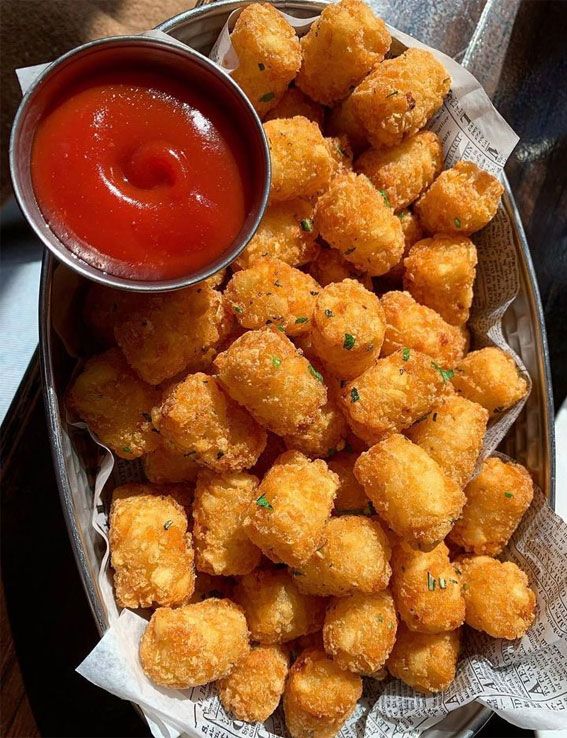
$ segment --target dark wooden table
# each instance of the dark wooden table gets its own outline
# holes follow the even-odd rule
[[[3,469],[1,492],[1,547],[2,581],[0,634],[2,650],[2,700],[0,734],[11,738],[81,736],[119,737],[148,736],[148,730],[131,706],[103,692],[78,676],[73,670],[99,640],[74,562],[61,511],[51,462],[36,365],[32,363],[27,379],[28,394],[20,405],[21,415],[11,414],[2,429]],[[539,282],[548,333],[556,408],[567,395],[567,246],[565,233],[567,152],[565,137],[567,130],[567,58],[564,47],[567,36],[567,1],[524,0],[516,17],[504,65],[493,95],[497,107],[520,135],[521,142],[506,169],[522,215]],[[495,718],[484,729],[480,736],[532,736]]]

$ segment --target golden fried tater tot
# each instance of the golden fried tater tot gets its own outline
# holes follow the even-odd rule
[[[116,599],[119,607],[147,607],[159,605],[170,606],[184,604],[194,591],[193,549],[190,535],[187,531],[187,516],[182,506],[171,497],[160,495],[137,494],[127,497],[117,497],[111,505],[109,538]]]
[[[527,575],[513,562],[502,562],[487,556],[466,556],[456,559],[456,566],[462,573],[461,585],[466,606],[465,623],[471,627],[484,632],[493,637],[511,640],[522,637],[534,622],[536,606],[536,595],[530,587]]]
[[[255,464],[266,444],[266,432],[254,420],[244,408],[238,406],[221,388],[216,378],[200,373],[190,374],[167,392],[160,406],[154,408],[152,412],[153,423],[167,443],[199,463],[219,472],[230,471],[239,471]]]
[[[319,410],[314,419],[310,424],[297,433],[285,436],[284,440],[287,448],[297,450],[311,457],[329,457],[344,447],[347,428],[345,417],[334,400],[329,401]]]
[[[425,693],[433,693],[442,691],[448,688],[455,678],[460,646],[460,629],[438,634],[412,632],[403,623],[399,626],[394,648],[387,662],[387,668],[391,675],[401,680],[412,688]]]
[[[293,434],[310,423],[327,400],[326,391],[321,374],[302,356],[291,342],[281,332],[266,330],[248,332],[239,338],[224,352],[216,358],[215,363],[220,381],[230,395],[240,404],[247,408],[257,421],[279,435]]]
[[[283,327],[287,335],[294,336],[309,331],[316,299],[322,289],[312,277],[276,258],[264,257],[258,259],[249,267],[235,273],[226,288],[224,295],[241,325],[249,329],[256,329],[272,324],[279,328]]]
[[[424,228],[430,233],[458,234],[467,236],[485,227],[496,214],[503,190],[502,184],[492,175],[471,162],[459,161],[455,166],[441,173],[415,205],[416,212]]]
[[[353,88],[363,79],[374,66],[383,60],[390,47],[391,37],[383,20],[377,17],[367,5],[360,0],[342,0],[337,3],[326,7],[305,36],[301,39],[302,65],[296,80],[297,86],[313,99],[325,105],[330,106],[346,97]]]
[[[195,557],[196,568],[209,574],[226,576],[245,575],[257,567],[261,559],[261,552],[249,539],[245,533],[243,524],[251,502],[256,498],[257,478],[244,472],[228,472],[217,474],[209,470],[202,470],[197,479],[193,509]]]
[[[356,593],[347,597],[335,599],[327,611],[323,628],[323,635],[325,650],[342,668],[367,676],[372,676],[381,670],[394,645],[397,626],[397,617],[392,595],[387,591],[372,594]]]
[[[386,205],[383,198],[366,177],[352,172],[336,176],[332,181],[328,189],[318,200],[315,212],[315,223],[322,237],[332,246],[340,250],[345,258],[359,268],[374,276],[385,273],[401,259],[404,249],[404,240],[400,221]]]
[[[379,299],[355,280],[346,279],[339,283],[334,283],[324,288],[316,298],[312,320],[311,337],[314,349],[321,359],[334,375],[341,379],[351,379],[360,375],[375,362],[379,355],[383,343],[386,325],[384,312]]]
[[[227,599],[211,598],[198,603],[176,608],[159,608],[153,614],[140,642],[140,661],[145,674],[156,684],[172,688],[183,689],[204,684],[225,677],[249,649],[248,634],[245,617],[240,607]]]
[[[468,343],[468,332],[462,327],[450,325],[435,311],[416,302],[408,292],[394,291],[385,294],[380,298],[386,320],[386,329],[381,355],[386,356],[405,347],[419,351],[427,355],[443,368],[451,368],[464,356]]]
[[[202,572],[196,571],[195,584],[195,590],[190,600],[190,603],[197,603],[211,598],[224,599],[233,599],[233,594],[235,581],[231,578],[220,576],[213,576]]]
[[[301,65],[301,55],[300,44],[294,29],[277,9],[269,3],[252,3],[243,9],[238,18],[231,35],[233,47],[238,57],[238,66],[232,74],[233,78],[244,91],[258,114],[262,116],[275,107],[286,91],[290,82],[294,79]]]
[[[265,476],[257,490],[257,498],[249,508],[249,514],[246,526],[246,533],[268,558],[277,563],[281,562],[297,567],[304,563],[320,545],[325,524],[330,515],[339,480],[322,460],[311,461],[299,451],[287,451],[279,457]]]
[[[235,588],[235,599],[244,609],[252,640],[265,644],[284,643],[303,635],[318,631],[322,627],[327,601],[323,598],[302,594],[298,589],[295,581],[288,571],[279,569],[259,569],[241,578]]]
[[[251,266],[253,262],[259,258],[269,256],[280,259],[291,266],[301,266],[313,260],[317,255],[319,248],[315,241],[318,234],[314,227],[313,216],[313,207],[309,201],[304,199],[295,199],[280,203],[274,203],[268,207],[258,229],[246,248],[235,261],[235,265],[240,268],[245,269]]]
[[[429,186],[442,170],[443,162],[443,148],[438,135],[430,131],[422,131],[403,141],[393,148],[383,149],[370,148],[356,160],[355,169],[368,177],[372,183],[383,195],[385,200],[396,212],[402,210],[412,203]]]
[[[439,234],[429,239],[422,240],[415,244],[404,261],[404,286],[416,301],[436,311],[449,324],[457,326],[462,325],[468,321],[473,297],[473,286],[476,274],[477,254],[475,245],[466,237]]]
[[[296,573],[296,580],[300,591],[310,594],[325,596],[331,595],[339,597],[358,591],[368,593],[379,592],[387,587],[391,572],[389,561],[391,550],[388,539],[377,518],[369,518],[365,516],[346,515],[332,518],[328,521],[323,533],[323,543],[308,561]]]
[[[397,610],[401,618],[411,630],[428,633],[439,633],[453,630],[462,625],[465,617],[465,603],[462,595],[458,576],[449,559],[449,550],[443,542],[429,552],[416,551],[402,540],[393,547],[391,563],[392,569],[392,578],[391,587]]]
[[[465,488],[466,503],[462,515],[449,535],[449,540],[467,551],[480,555],[496,556],[502,552],[532,501],[534,492],[533,482],[528,472],[522,465],[493,457],[484,461],[479,474]]]
[[[207,286],[198,285],[173,292],[146,295],[138,309],[121,314],[115,325],[115,337],[128,362],[144,381],[156,385],[184,371],[199,371],[207,368],[215,355],[218,344],[229,331],[232,317],[224,305],[222,294]]]
[[[130,368],[120,351],[115,348],[87,360],[82,372],[76,378],[68,394],[68,405],[89,427],[94,434],[119,457],[127,459],[135,459],[156,449],[160,443],[159,436],[153,430],[150,413],[153,405],[159,401],[159,392],[154,388],[142,382]]]
[[[162,443],[158,448],[142,457],[142,461],[145,475],[150,482],[157,484],[161,484],[187,482],[194,482],[201,467],[195,460],[193,456],[187,456]]]
[[[283,702],[286,725],[292,738],[334,738],[355,708],[358,700],[362,694],[362,680],[359,676],[343,669],[322,650],[308,649],[301,653],[290,670],[284,693]]]
[[[468,399],[481,405],[488,410],[491,416],[498,415],[512,406],[528,394],[528,384],[526,380],[520,373],[513,358],[497,347],[487,347],[467,354],[456,366],[452,382],[457,392]]]
[[[328,146],[317,124],[302,116],[296,116],[289,119],[268,120],[263,126],[269,143],[272,168],[272,175],[270,197],[271,202],[290,200],[299,197],[308,197],[319,194],[327,187],[335,167],[334,161],[330,154]]]
[[[352,93],[352,105],[355,113],[366,130],[370,142],[377,148],[393,147],[399,144],[406,138],[417,133],[440,108],[451,84],[451,80],[446,68],[428,51],[414,48],[410,48],[396,58],[387,60],[377,66],[358,86]]]
[[[360,456],[354,467],[354,472],[380,516],[399,536],[413,547],[429,551],[444,539],[461,513],[465,500],[463,492],[455,482],[444,474],[441,468],[424,450],[401,435],[394,434],[385,438]]]
[[[368,147],[368,140],[366,131],[355,111],[351,94],[346,99],[332,110],[329,119],[327,129],[328,135],[335,136],[339,136],[346,135],[355,154],[359,153]]]
[[[363,488],[354,475],[353,468],[359,454],[344,451],[330,457],[327,462],[329,468],[339,477],[339,485],[334,504],[334,512],[338,514],[370,514],[369,500]]]
[[[370,276],[355,267],[351,262],[347,261],[338,249],[332,248],[321,248],[315,259],[310,263],[309,270],[311,274],[322,287],[326,286],[330,284],[340,282],[346,279],[356,279],[365,287],[372,292],[372,280]]]
[[[127,483],[114,488],[112,492],[112,503],[117,500],[124,499],[136,496],[165,496],[169,498],[173,498],[184,510],[191,524],[191,509],[193,498],[193,489],[191,485],[180,483],[150,484],[146,483]]]
[[[142,298],[140,294],[130,293],[90,281],[84,298],[83,309],[83,319],[91,334],[99,344],[105,347],[115,345],[114,328],[115,324],[120,318],[126,304],[130,310]]]
[[[423,233],[418,220],[410,210],[403,210],[396,214],[401,223],[404,240],[404,250],[402,259],[387,272],[382,278],[384,285],[381,289],[375,290],[384,292],[400,288],[404,271],[404,259],[408,256],[413,245],[423,238]]]
[[[277,104],[264,118],[265,121],[276,119],[285,119],[292,118],[296,116],[302,116],[315,123],[322,129],[325,114],[325,110],[323,106],[311,99],[296,87],[290,87],[285,92]]]
[[[415,443],[425,450],[439,465],[447,476],[454,480],[460,487],[464,486],[472,475],[481,450],[488,420],[488,412],[479,405],[454,394],[442,399],[425,418],[407,430],[406,435]]]
[[[406,348],[378,361],[357,378],[346,384],[342,391],[342,403],[349,425],[354,433],[369,444],[375,443],[387,433],[398,432],[407,428],[432,409],[443,388],[444,380],[440,373],[432,364],[432,359],[419,352]]]
[[[236,719],[248,722],[264,722],[277,708],[284,690],[285,682],[288,671],[288,654],[278,645],[261,646],[253,647],[236,665],[229,675],[217,683],[220,700],[225,710],[233,714]]]

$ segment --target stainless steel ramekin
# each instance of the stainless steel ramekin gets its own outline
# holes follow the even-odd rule
[[[246,246],[256,230],[266,207],[270,184],[270,161],[268,145],[261,122],[249,101],[235,82],[221,69],[205,56],[173,39],[145,35],[112,37],[90,42],[67,53],[47,67],[35,80],[23,98],[14,121],[10,143],[10,166],[15,195],[24,214],[33,229],[45,245],[64,263],[85,277],[108,286],[134,291],[145,292],[174,290],[202,281],[231,263]],[[137,63],[149,64],[182,76],[190,84],[197,84],[207,91],[212,101],[217,100],[232,124],[238,131],[246,153],[252,180],[250,184],[250,209],[243,225],[231,248],[212,263],[196,272],[180,278],[158,281],[146,281],[119,277],[103,271],[87,263],[71,252],[66,245],[49,227],[40,209],[33,190],[30,164],[33,139],[38,124],[45,111],[61,92],[80,78],[105,66],[133,65]]]

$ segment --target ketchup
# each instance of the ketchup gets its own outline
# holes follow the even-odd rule
[[[32,183],[39,206],[50,227],[73,253],[88,263],[113,275],[142,280],[159,280],[183,277],[214,261],[231,246],[243,224],[248,208],[246,158],[236,133],[220,109],[207,100],[206,93],[160,71],[118,69],[97,74],[70,89],[44,114],[34,137],[31,162]]]

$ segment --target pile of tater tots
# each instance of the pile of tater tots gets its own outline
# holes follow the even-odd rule
[[[444,172],[441,140],[425,128],[452,85],[446,69],[428,52],[414,48],[389,59],[391,37],[383,21],[359,0],[343,0],[327,7],[302,39],[270,4],[251,4],[242,11],[231,35],[240,63],[234,75],[265,122],[273,169],[270,202],[256,235],[228,272],[177,292],[141,295],[90,285],[85,296],[84,321],[101,352],[89,358],[68,392],[68,405],[121,460],[141,459],[147,482],[115,488],[109,515],[111,558],[117,603],[124,608],[154,608],[139,647],[142,669],[155,684],[180,689],[216,682],[224,709],[241,721],[265,721],[281,702],[291,738],[330,738],[337,733],[362,696],[362,678],[383,679],[390,675],[425,693],[444,691],[454,680],[464,625],[505,640],[520,638],[534,621],[536,599],[523,570],[498,558],[533,499],[533,481],[522,465],[492,457],[477,465],[488,424],[524,397],[529,387],[510,356],[494,346],[469,351],[468,323],[478,254],[470,237],[495,216],[503,188],[496,178],[465,161]]]

